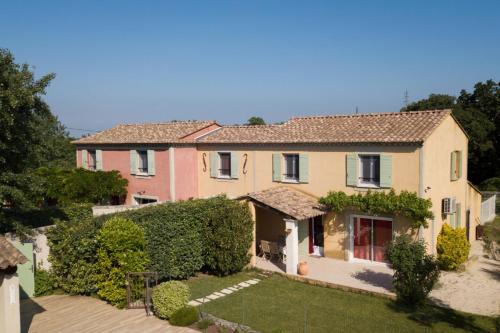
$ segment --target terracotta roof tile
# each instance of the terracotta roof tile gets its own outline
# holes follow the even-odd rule
[[[263,191],[251,193],[245,196],[281,212],[297,220],[301,220],[325,214],[325,208],[319,204],[317,198],[306,194],[297,190],[287,187],[275,187]]]
[[[446,110],[362,114],[356,115],[343,115],[300,117],[294,118],[281,125],[245,126],[226,126],[215,132],[197,141],[201,143],[421,143],[426,139],[451,111]]]
[[[217,123],[214,121],[172,121],[174,122],[137,124],[122,124],[110,129],[105,130],[89,136],[73,141],[76,144],[121,144],[144,143],[149,143],[153,144],[164,143],[194,142],[194,139],[183,139],[184,137]]]
[[[24,264],[29,260],[7,240],[4,236],[0,236],[0,269],[5,269],[9,267],[13,267],[19,264]]]

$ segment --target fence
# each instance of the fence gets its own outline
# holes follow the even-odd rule
[[[497,195],[495,194],[490,197],[482,202],[481,205],[481,224],[483,224],[490,221],[494,219],[496,215],[496,199]]]

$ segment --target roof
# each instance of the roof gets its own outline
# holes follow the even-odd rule
[[[137,124],[122,124],[117,126],[77,140],[72,142],[76,144],[120,144],[145,143],[149,144],[170,143],[195,142],[195,138],[187,138],[185,137],[217,123],[214,121],[171,121],[173,122]]]
[[[0,269],[5,269],[9,267],[14,267],[18,264],[24,264],[29,260],[25,256],[8,241],[4,236],[0,236]]]
[[[288,187],[276,187],[257,192],[250,193],[244,196],[274,209],[297,220],[301,220],[325,214],[326,212],[324,207],[318,203],[318,199],[312,196]]]
[[[378,113],[351,115],[316,116],[306,117],[296,117],[281,125],[243,126],[226,126],[198,140],[201,143],[334,143],[338,144],[347,143],[422,143],[439,125],[447,116],[451,114],[451,110],[434,110],[432,111],[420,111],[385,113]]]

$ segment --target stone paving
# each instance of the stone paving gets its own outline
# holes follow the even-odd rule
[[[219,291],[214,292],[211,294],[204,297],[189,301],[188,305],[194,306],[198,306],[204,303],[208,303],[209,302],[233,293],[238,291],[256,284],[262,280],[255,278],[237,284],[233,286],[225,288]]]

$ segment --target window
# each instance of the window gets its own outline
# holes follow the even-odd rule
[[[230,178],[231,176],[231,153],[227,152],[223,152],[225,153],[219,153],[219,177],[222,178]]]
[[[143,150],[137,152],[138,158],[138,169],[139,173],[147,174],[148,172],[148,156],[147,151]]]
[[[359,180],[359,185],[367,185],[380,186],[380,155],[360,155],[359,158],[360,167]]]
[[[460,179],[462,170],[461,155],[461,151],[453,151],[451,154],[451,180],[454,181]]]
[[[284,155],[285,165],[285,171],[284,175],[285,181],[293,181],[298,182],[299,180],[299,155],[297,154],[286,154]]]
[[[94,150],[89,150],[88,153],[88,169],[91,170],[96,170],[97,168],[97,164],[96,151]]]
[[[143,197],[135,196],[134,198],[136,202],[138,205],[142,205],[147,204],[154,203],[158,202],[158,200],[154,198],[147,197]]]

